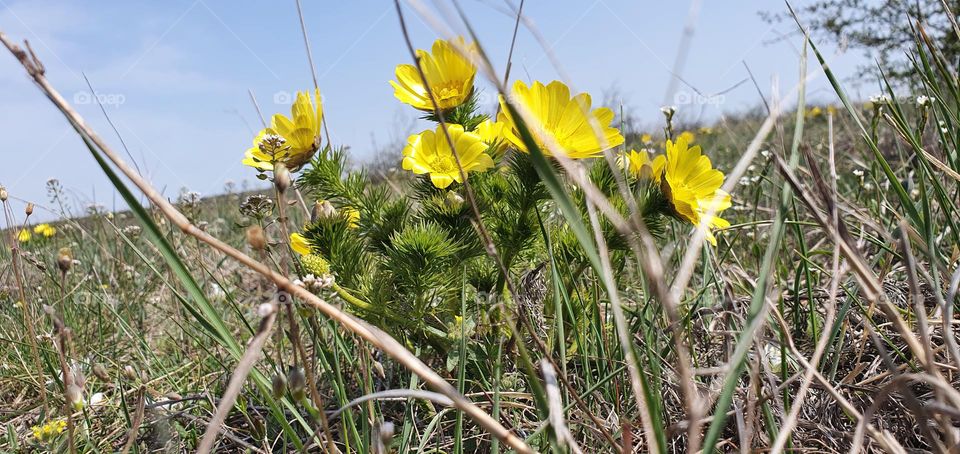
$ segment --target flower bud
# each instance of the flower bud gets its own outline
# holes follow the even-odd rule
[[[252,225],[247,229],[246,234],[247,242],[254,250],[261,251],[265,249],[267,242],[264,230],[258,225]]]
[[[25,214],[28,216],[32,215],[34,211],[34,205],[32,202],[27,204],[25,208]]]
[[[93,367],[92,371],[95,376],[101,381],[108,382],[110,378],[105,366],[100,363],[96,363]]]
[[[73,265],[73,260],[72,253],[71,249],[67,247],[62,247],[58,253],[57,264],[62,273],[67,273]]]
[[[71,384],[66,388],[65,395],[68,403],[75,411],[79,411],[83,409],[84,405],[83,397],[81,388],[75,384]]]
[[[289,171],[285,165],[277,163],[274,167],[274,184],[278,191],[282,194],[288,189],[291,184],[291,175]]]
[[[287,379],[283,375],[278,373],[273,376],[272,383],[272,396],[276,399],[282,397],[286,390],[287,386]]]
[[[444,203],[448,208],[455,209],[459,209],[462,205],[464,203],[464,199],[461,195],[454,191],[448,191],[446,195]]]
[[[287,379],[287,385],[292,397],[296,401],[302,400],[305,396],[306,380],[303,369],[299,367],[291,366],[288,372]]]
[[[135,371],[131,365],[126,365],[123,370],[123,374],[126,379],[133,381],[131,380],[136,380],[137,376],[137,375]]]
[[[331,219],[337,215],[337,212],[335,208],[329,201],[324,200],[322,201],[316,201],[311,212],[311,222],[318,222],[316,221]]]
[[[330,273],[330,269],[329,262],[319,255],[313,254],[308,254],[301,257],[301,262],[306,270],[310,273],[316,276],[322,276]]]
[[[0,186],[0,202],[6,202],[9,196],[9,195],[5,187]]]

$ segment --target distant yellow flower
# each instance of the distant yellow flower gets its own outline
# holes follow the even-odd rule
[[[631,150],[620,157],[619,162],[621,168],[625,167],[630,175],[638,179],[652,179],[658,182],[663,169],[664,160],[651,160],[647,150],[643,149],[640,151]]]
[[[402,167],[406,170],[410,170],[417,174],[429,174],[434,185],[439,188],[445,188],[455,181],[462,184],[461,174],[455,158],[441,125],[434,130],[429,130],[409,137],[407,145],[403,151]],[[470,172],[483,171],[493,167],[494,163],[491,157],[485,153],[488,147],[477,133],[463,131],[463,127],[459,125],[448,125],[447,129],[465,174]]]
[[[349,228],[354,229],[359,226],[360,212],[356,209],[350,206],[342,208],[341,212],[345,217],[348,221]]]
[[[574,159],[580,159],[596,157],[606,150],[622,144],[625,140],[618,130],[610,126],[615,114],[608,108],[599,108],[591,110],[591,96],[585,92],[571,97],[569,88],[561,82],[554,81],[545,86],[539,81],[528,87],[523,81],[518,81],[514,84],[512,95],[513,100],[522,106],[521,113],[525,109],[531,120],[527,125],[542,152],[549,157],[554,153],[546,147],[547,138],[552,138],[559,146],[563,154]],[[513,118],[509,115],[505,99],[500,99],[502,109],[497,120],[505,124],[504,135],[519,150],[529,152],[521,137]],[[602,136],[598,139],[597,132]]]
[[[246,151],[242,163],[262,171],[272,171],[275,164],[281,163],[294,172],[308,162],[319,148],[321,127],[323,118],[322,103],[319,90],[316,90],[312,101],[308,92],[298,92],[291,108],[291,119],[279,113],[272,117],[271,126],[260,131],[253,141],[253,146]]]
[[[681,134],[676,143],[668,140],[666,146],[666,155],[657,157],[654,161],[654,166],[658,165],[657,161],[662,161],[664,167],[661,187],[676,216],[689,222],[695,226],[705,225],[707,238],[711,244],[716,245],[716,240],[712,233],[713,229],[722,229],[730,226],[729,222],[716,215],[731,206],[731,196],[720,189],[724,178],[723,172],[713,169],[709,157],[702,155],[700,146],[691,147]],[[714,214],[707,217],[708,212],[712,210]]]
[[[33,426],[31,430],[36,441],[43,443],[48,443],[54,439],[66,429],[66,422],[63,420],[54,420],[56,421],[51,421],[41,426]]]
[[[822,108],[818,106],[814,106],[814,107],[808,109],[805,115],[809,118],[816,118],[820,117],[823,113],[823,109]]]
[[[476,67],[450,42],[441,39],[434,42],[430,53],[423,50],[416,50],[417,57],[426,79],[426,85],[415,66],[408,64],[397,65],[395,72],[397,81],[390,81],[397,99],[418,109],[426,111],[434,111],[434,105],[427,88],[428,86],[441,110],[447,110],[458,106],[466,101],[472,93]],[[474,45],[467,45],[460,36],[457,40],[458,47],[473,52]]]
[[[290,236],[290,245],[292,249],[296,252],[301,255],[306,255],[311,254],[311,247],[309,241],[302,235],[298,233],[291,233]]]
[[[691,144],[695,141],[696,137],[694,133],[690,131],[686,131],[681,132],[679,136],[678,135],[677,140],[683,139],[687,142],[685,143]]]
[[[19,233],[18,234],[17,238],[20,243],[25,243],[30,241],[32,237],[32,236],[29,230],[25,229],[21,229]]]
[[[56,229],[52,226],[48,224],[44,223],[38,225],[34,227],[33,232],[36,234],[41,235],[46,238],[49,238],[55,235]]]
[[[713,134],[714,130],[710,127],[704,126],[705,127],[700,127],[698,130],[699,133],[703,135],[709,135]]]
[[[489,146],[487,153],[494,157],[501,156],[509,145],[504,135],[504,123],[488,119],[478,125],[474,132],[480,136],[481,140]]]
[[[647,133],[643,133],[640,139],[643,144],[651,144],[652,142],[652,138],[651,134]]]

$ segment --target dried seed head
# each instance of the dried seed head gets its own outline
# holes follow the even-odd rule
[[[311,222],[316,222],[322,220],[326,220],[334,218],[337,214],[337,210],[330,202],[325,200],[321,201],[317,200],[315,203],[311,212]]]
[[[25,208],[25,214],[28,216],[32,215],[34,211],[34,205],[32,202],[27,204]]]
[[[73,261],[72,253],[71,249],[67,247],[62,247],[58,252],[57,264],[62,273],[67,273],[73,265]]]
[[[5,187],[0,186],[0,202],[6,202],[9,196],[7,191]]]
[[[126,365],[123,370],[123,374],[125,378],[132,381],[137,379],[137,375],[134,369],[131,365]]]
[[[252,225],[247,229],[246,234],[247,242],[254,250],[261,251],[265,249],[267,242],[264,230],[258,225]]]

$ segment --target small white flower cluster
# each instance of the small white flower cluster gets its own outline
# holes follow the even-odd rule
[[[941,120],[937,122],[940,129],[940,130],[943,134],[947,134],[949,130],[945,121]]]
[[[677,109],[677,106],[670,105],[666,105],[668,106],[664,106],[660,109],[663,114],[668,117],[672,117],[676,112],[678,108]]]
[[[139,236],[141,232],[141,227],[136,225],[129,225],[121,228],[121,233],[126,236],[133,237]]]
[[[865,169],[859,167],[852,170],[852,174],[858,179],[860,185],[863,189],[868,191],[874,189],[874,183],[865,180],[865,173],[866,175]]]
[[[312,274],[307,274],[302,280],[296,279],[292,282],[296,285],[305,288],[313,293],[317,293],[331,287],[335,281],[334,277],[330,274],[326,274],[318,277]]]
[[[870,96],[869,100],[871,103],[877,106],[888,104],[891,102],[891,98],[886,94],[878,94]]]
[[[919,95],[916,99],[917,106],[922,108],[929,107],[937,98],[924,95]]]

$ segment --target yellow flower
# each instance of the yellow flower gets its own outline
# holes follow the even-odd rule
[[[716,215],[731,206],[731,196],[720,189],[724,178],[723,173],[713,168],[710,159],[702,154],[699,146],[690,147],[685,138],[681,134],[676,143],[668,140],[666,146],[666,155],[657,157],[654,161],[655,168],[660,160],[664,166],[661,187],[676,216],[698,227],[702,224],[706,227],[706,237],[711,244],[717,245],[711,230],[729,227],[730,223]],[[714,214],[707,217],[708,212],[712,210]]]
[[[430,130],[408,137],[408,142],[403,151],[402,167],[406,170],[410,170],[417,174],[429,174],[434,185],[439,188],[445,188],[455,181],[462,184],[461,174],[455,158],[441,125],[437,125],[436,131]],[[494,163],[491,157],[485,153],[488,147],[477,133],[463,131],[463,127],[459,125],[448,125],[447,129],[465,174],[470,172],[483,171],[493,167]]]
[[[43,443],[47,443],[53,440],[58,435],[62,433],[66,428],[66,422],[63,420],[56,420],[47,423],[42,426],[33,426],[31,429],[33,435],[36,441]]]
[[[30,241],[32,237],[32,236],[29,230],[25,229],[21,229],[17,236],[18,241],[21,243],[25,243]]]
[[[640,139],[643,144],[648,144],[652,143],[652,138],[651,134],[647,133],[643,133]]]
[[[279,113],[272,117],[271,126],[260,131],[253,141],[253,146],[246,151],[242,163],[262,171],[272,171],[275,164],[282,163],[291,171],[295,171],[308,162],[319,148],[320,142],[320,133],[323,117],[322,104],[319,90],[316,90],[312,101],[308,92],[298,92],[291,108],[291,119]]]
[[[822,115],[824,113],[823,112],[822,108],[818,106],[814,106],[814,107],[808,109],[805,115],[809,118],[816,118]]]
[[[480,136],[481,140],[489,146],[487,153],[494,157],[502,156],[508,145],[508,143],[504,136],[504,123],[487,119],[478,125],[474,132]]]
[[[354,229],[359,226],[360,212],[356,209],[350,206],[342,208],[341,212],[344,217],[348,220],[348,224],[349,228]]]
[[[705,127],[700,127],[698,130],[699,133],[703,135],[710,135],[714,133],[713,128],[704,126]]]
[[[311,247],[309,241],[302,235],[298,233],[291,233],[290,236],[290,247],[296,252],[301,255],[306,255],[311,254]]]
[[[651,160],[649,155],[646,149],[642,149],[640,152],[633,150],[622,155],[618,161],[621,168],[625,167],[630,175],[638,179],[652,179],[658,182],[663,169],[664,159]]]
[[[440,109],[445,110],[456,107],[465,102],[473,92],[473,84],[477,68],[450,42],[441,39],[434,42],[430,53],[423,50],[416,50],[417,57],[426,79],[425,85],[417,68],[409,63],[396,66],[395,74],[397,81],[390,81],[397,99],[418,109],[426,111],[434,111],[434,105],[427,89],[428,85]],[[458,47],[473,52],[474,46],[466,44],[460,36],[457,40]]]
[[[52,226],[48,224],[44,223],[38,225],[34,227],[33,232],[36,234],[41,235],[46,238],[49,238],[55,235],[56,229]]]
[[[516,81],[511,94],[513,101],[521,106],[519,111],[531,120],[527,125],[538,145],[545,155],[550,156],[554,153],[546,147],[547,138],[552,138],[566,156],[575,159],[580,159],[596,157],[606,150],[622,144],[625,140],[618,130],[610,126],[615,114],[608,108],[599,108],[591,110],[591,96],[585,92],[571,97],[569,88],[561,82],[554,81],[545,86],[540,82],[535,82],[529,88],[523,81]],[[529,152],[521,137],[514,120],[508,113],[506,100],[501,97],[501,111],[497,120],[505,124],[504,135],[519,150]],[[598,139],[597,132],[603,137]]]
[[[694,133],[690,131],[686,131],[681,132],[677,138],[678,142],[681,139],[685,139],[686,143],[691,144],[695,141],[696,137]]]

